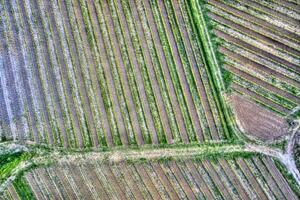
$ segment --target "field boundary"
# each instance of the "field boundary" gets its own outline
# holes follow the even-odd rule
[[[215,98],[220,116],[222,117],[222,125],[224,128],[227,141],[231,139],[235,140],[241,137],[239,128],[236,126],[236,122],[229,105],[228,101],[225,96],[226,90],[222,76],[221,71],[221,67],[219,61],[216,56],[217,52],[216,45],[212,40],[211,31],[208,26],[209,22],[205,12],[205,8],[202,5],[206,2],[193,0],[189,2],[189,8],[192,14],[193,20],[196,25],[197,32],[199,39],[201,43],[201,53],[205,68],[208,74],[210,85],[212,89],[214,98]]]

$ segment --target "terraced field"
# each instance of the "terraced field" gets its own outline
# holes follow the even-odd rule
[[[254,157],[247,159],[241,159],[229,160],[219,159],[215,161],[201,160],[168,161],[158,162],[150,162],[131,164],[126,163],[110,164],[99,162],[93,162],[78,164],[73,162],[67,161],[60,164],[45,168],[38,168],[26,174],[23,181],[27,182],[29,186],[28,190],[38,199],[81,199],[87,197],[90,199],[244,199],[288,199],[286,200],[298,199],[271,159],[263,157]],[[5,195],[5,199],[18,199],[24,195],[16,183],[8,189]]]
[[[81,0],[46,1],[42,0],[1,0],[1,7],[1,62],[1,88],[0,92],[1,112],[1,140],[29,140],[56,146],[79,147],[128,145],[188,143],[225,139],[229,137],[227,129],[215,89],[212,84],[211,76],[203,59],[201,41],[195,36],[197,31],[193,22],[190,7],[186,1],[127,1],[109,0],[105,1]]]

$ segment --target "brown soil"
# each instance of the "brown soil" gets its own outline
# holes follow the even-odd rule
[[[224,185],[225,183],[221,180],[220,175],[215,170],[211,162],[207,161],[203,161],[202,164],[202,166],[199,162],[198,165],[199,166],[205,169],[214,182],[215,184],[218,188],[224,198],[231,196],[228,190],[230,188],[226,188],[226,185]]]
[[[252,2],[243,0],[242,2],[250,7],[254,8],[255,10],[259,10],[270,15],[274,16],[280,20],[284,20],[285,22],[298,27],[299,23],[296,19],[292,18],[285,14],[280,13],[275,10],[263,5],[262,2]]]
[[[292,191],[287,182],[282,175],[278,169],[275,164],[271,159],[272,158],[264,158],[263,161],[269,172],[273,177],[278,185],[284,193],[287,199],[298,199]]]
[[[260,170],[261,174],[264,178],[268,184],[270,189],[272,190],[275,195],[279,197],[279,199],[285,199],[285,195],[284,194],[278,186],[275,181],[275,180],[268,172],[269,169],[267,168],[266,167],[259,158],[253,158],[253,161],[259,170]]]
[[[142,57],[139,57],[138,52],[140,52],[140,56],[143,56],[142,52],[140,46],[139,48],[140,43],[136,46],[132,43],[134,43],[134,39],[132,35],[133,35],[135,30],[130,30],[129,26],[130,26],[127,22],[127,20],[129,21],[130,19],[126,19],[125,10],[126,9],[122,7],[122,2],[118,1],[116,9],[118,10],[119,15],[120,27],[123,31],[123,36],[124,42],[127,46],[126,51],[127,49],[127,53],[128,59],[131,63],[132,70],[127,69],[126,68],[128,77],[134,74],[134,81],[136,82],[136,86],[140,96],[139,100],[141,104],[141,108],[143,108],[144,116],[144,118],[147,124],[150,133],[156,135],[156,131],[154,125],[154,123],[150,109],[146,93],[145,86],[143,85],[146,85],[143,78],[142,68],[144,63],[140,63],[138,60]],[[133,121],[137,121],[137,116],[133,119]],[[139,140],[143,140],[142,137],[141,132],[140,135],[141,139]]]
[[[172,108],[174,109],[174,113],[176,113],[175,117],[179,128],[182,132],[182,130],[187,131],[185,129],[184,122],[179,105],[179,103],[177,100],[175,91],[169,71],[168,66],[166,61],[167,59],[164,53],[163,49],[162,44],[160,41],[159,33],[157,28],[153,14],[151,11],[151,7],[149,2],[145,0],[144,5],[145,3],[145,13],[147,16],[147,18],[154,42],[154,45],[158,54],[159,60],[161,61],[161,65],[167,87],[168,87],[170,99],[172,104]],[[166,135],[168,143],[173,143],[173,139],[170,135]]]
[[[176,43],[175,35],[172,30],[171,24],[169,20],[167,11],[165,6],[163,2],[159,0],[158,6],[159,4],[159,9],[161,14],[162,20],[165,26],[165,31],[166,35],[168,38],[172,55],[173,55],[175,66],[176,64],[176,70],[178,73],[179,80],[181,83],[182,90],[180,91],[185,98],[186,105],[185,109],[192,111],[196,110],[191,93],[187,79],[186,79],[183,65],[178,46]],[[188,143],[188,137],[187,133],[180,130],[180,132],[182,139],[185,143]],[[194,123],[197,122],[198,124],[198,118],[196,112],[191,112],[189,113],[191,117],[191,118]]]
[[[186,26],[190,26],[187,21],[186,23],[184,20],[182,12],[180,10],[180,6],[178,1],[174,1],[173,3],[174,11],[176,15],[178,23],[178,27],[180,30],[187,54],[189,61],[190,61],[191,69],[193,72],[195,83],[198,89],[198,92],[201,98],[201,103],[206,114],[207,120],[214,139],[219,139],[218,132],[215,125],[215,121],[211,110],[210,103],[207,96],[203,79],[203,78],[205,78],[200,76],[201,72],[202,71],[198,69],[202,67],[202,63],[198,63],[197,60],[196,56],[199,55],[199,49],[194,49],[192,45],[192,39],[190,35],[189,37],[188,31],[188,27]],[[203,140],[203,130],[198,126],[200,125],[195,124],[196,133],[200,139],[201,140]],[[199,119],[201,122],[201,118],[206,118],[203,116],[199,116]]]
[[[262,96],[250,90],[249,89],[249,88],[244,87],[236,83],[233,83],[232,85],[232,89],[237,92],[246,96],[252,99],[252,98],[261,102],[265,104],[270,106],[278,111],[279,111],[285,114],[289,113],[290,111],[287,109]]]
[[[178,177],[178,181],[180,185],[185,192],[189,200],[190,199],[196,199],[196,197],[188,183],[185,179],[184,176],[178,167],[176,163],[177,162],[172,161],[169,163],[169,167],[172,171],[175,177]]]
[[[157,190],[155,186],[151,180],[148,174],[142,165],[136,165],[134,173],[137,172],[138,172],[141,178],[141,179],[146,187],[147,189],[151,194],[154,199],[159,199],[161,198],[160,195]]]
[[[206,182],[198,170],[195,166],[193,162],[189,161],[184,164],[186,164],[186,168],[190,171],[196,182],[198,186],[201,190],[206,198],[209,199],[215,199],[214,196],[209,188],[209,187],[206,183]]]
[[[282,96],[296,103],[300,103],[300,99],[289,93],[270,84],[254,76],[239,69],[231,65],[225,64],[225,68],[234,74],[238,75],[238,76],[250,81],[251,82],[255,83],[260,86],[274,93]]]
[[[140,44],[142,49],[143,49],[144,53],[145,64],[147,65],[148,71],[149,76],[153,90],[154,95],[156,99],[156,103],[161,116],[160,120],[161,119],[162,123],[165,128],[165,133],[171,135],[171,131],[168,120],[166,110],[163,103],[162,97],[160,92],[160,88],[158,82],[158,77],[154,76],[157,74],[155,72],[153,63],[152,63],[150,51],[148,47],[149,47],[146,43],[151,41],[147,41],[145,32],[143,28],[142,21],[142,14],[136,6],[138,3],[134,4],[134,2],[130,0],[130,3],[132,14],[137,30],[138,36],[141,42]],[[154,141],[153,142],[155,143],[157,139],[157,135]]]
[[[116,108],[116,117],[118,121],[119,125],[119,129],[121,138],[123,138],[122,141],[123,144],[128,144],[128,138],[123,135],[126,135],[125,123],[122,116],[121,109],[121,104],[118,100],[117,96],[116,89],[112,89],[114,104],[114,105],[118,105],[114,108]],[[106,24],[105,25],[109,30],[108,34],[112,34],[111,37],[115,38],[114,31],[110,31],[113,29],[112,24],[113,24],[108,8],[109,10],[107,3],[103,3],[102,12],[103,12]],[[114,80],[112,74],[112,70],[111,72],[109,67],[108,65],[105,69],[106,73],[108,74],[107,78],[109,82],[108,85],[115,86],[112,88],[116,88],[117,83],[114,83]],[[116,48],[115,50],[119,50],[117,47],[111,47],[117,44],[115,43],[110,44],[109,41],[104,41],[104,42],[106,48],[109,52],[106,53],[111,54],[116,53],[109,50],[113,49],[111,48]],[[118,51],[118,53],[117,58],[121,58],[121,53]],[[113,61],[111,59],[109,64],[113,65]],[[110,23],[110,26],[106,25]],[[106,38],[102,38],[106,40],[108,39]]]
[[[241,159],[239,159],[238,158],[237,163],[247,179],[250,183],[254,189],[255,191],[258,195],[260,199],[268,199],[268,198],[265,193],[263,189],[258,182],[256,177],[253,174],[251,170],[247,165],[245,161]]]
[[[84,108],[85,116],[87,117],[88,123],[87,128],[88,126],[90,133],[91,131],[91,138],[93,135],[94,146],[98,146],[99,142],[97,136],[97,132],[95,123],[95,115],[93,115],[92,110],[91,104],[92,104],[91,100],[92,99],[88,97],[87,87],[84,83],[83,74],[81,70],[78,58],[79,56],[75,54],[75,40],[73,40],[73,36],[70,32],[65,29],[65,33],[63,33],[64,37],[71,39],[69,43],[70,43],[68,50],[67,48],[66,59],[65,64],[61,64],[64,65],[67,63],[67,56],[69,55],[71,58],[72,64],[71,68],[72,67],[74,71],[77,85],[79,92],[82,96],[83,110]],[[75,28],[77,29],[81,32],[82,32],[83,22],[82,16],[80,10],[79,5],[75,5],[77,6],[74,6],[74,13],[76,18],[78,22],[78,26]],[[53,40],[55,41],[59,40],[58,39],[57,31],[55,27],[55,26],[53,26],[53,30],[58,40]],[[61,49],[59,55],[64,55],[63,50],[63,49],[58,48],[59,44],[58,43],[56,49]],[[53,25],[55,23],[54,18],[52,21]],[[68,28],[68,30],[73,30],[70,28]],[[82,36],[86,36],[83,33]],[[60,59],[63,61],[61,57]],[[69,32],[69,35],[67,35],[68,33]],[[85,38],[87,37],[82,37]],[[63,42],[62,40],[61,43]]]
[[[235,113],[238,122],[242,131],[247,135],[258,139],[264,141],[272,141],[287,135],[289,126],[287,122],[282,118],[250,101],[244,97],[236,94],[230,95],[230,101]]]
[[[234,172],[229,166],[227,161],[223,159],[220,159],[218,162],[218,163],[222,168],[232,184],[236,189],[238,193],[241,197],[241,198],[247,200],[245,199],[250,200],[250,198],[247,194],[240,181],[239,180],[239,179]]]
[[[300,87],[300,86],[299,82],[289,77],[288,76],[278,72],[264,65],[258,63],[250,59],[236,53],[230,50],[225,47],[220,47],[219,49],[221,53],[227,56],[231,59],[255,71],[257,71],[257,73],[261,73],[261,72],[269,74],[278,78],[279,79],[288,83],[295,86],[296,87]]]
[[[158,176],[161,182],[164,186],[166,190],[171,198],[172,199],[179,199],[179,197],[175,190],[175,189],[171,184],[170,179],[169,181],[166,173],[165,173],[159,164],[155,162],[156,163],[152,163],[152,166],[154,170]]]

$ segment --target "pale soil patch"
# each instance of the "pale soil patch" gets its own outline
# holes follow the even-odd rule
[[[230,96],[230,101],[234,111],[236,118],[241,129],[247,136],[254,137],[258,139],[263,141],[268,142],[284,137],[288,134],[289,124],[282,118],[250,101],[244,97],[239,95],[235,94]]]

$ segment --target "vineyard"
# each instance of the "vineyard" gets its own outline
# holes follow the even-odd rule
[[[299,154],[300,134],[300,4],[295,0],[122,0],[0,0],[0,199],[173,199],[300,199],[300,191]]]

